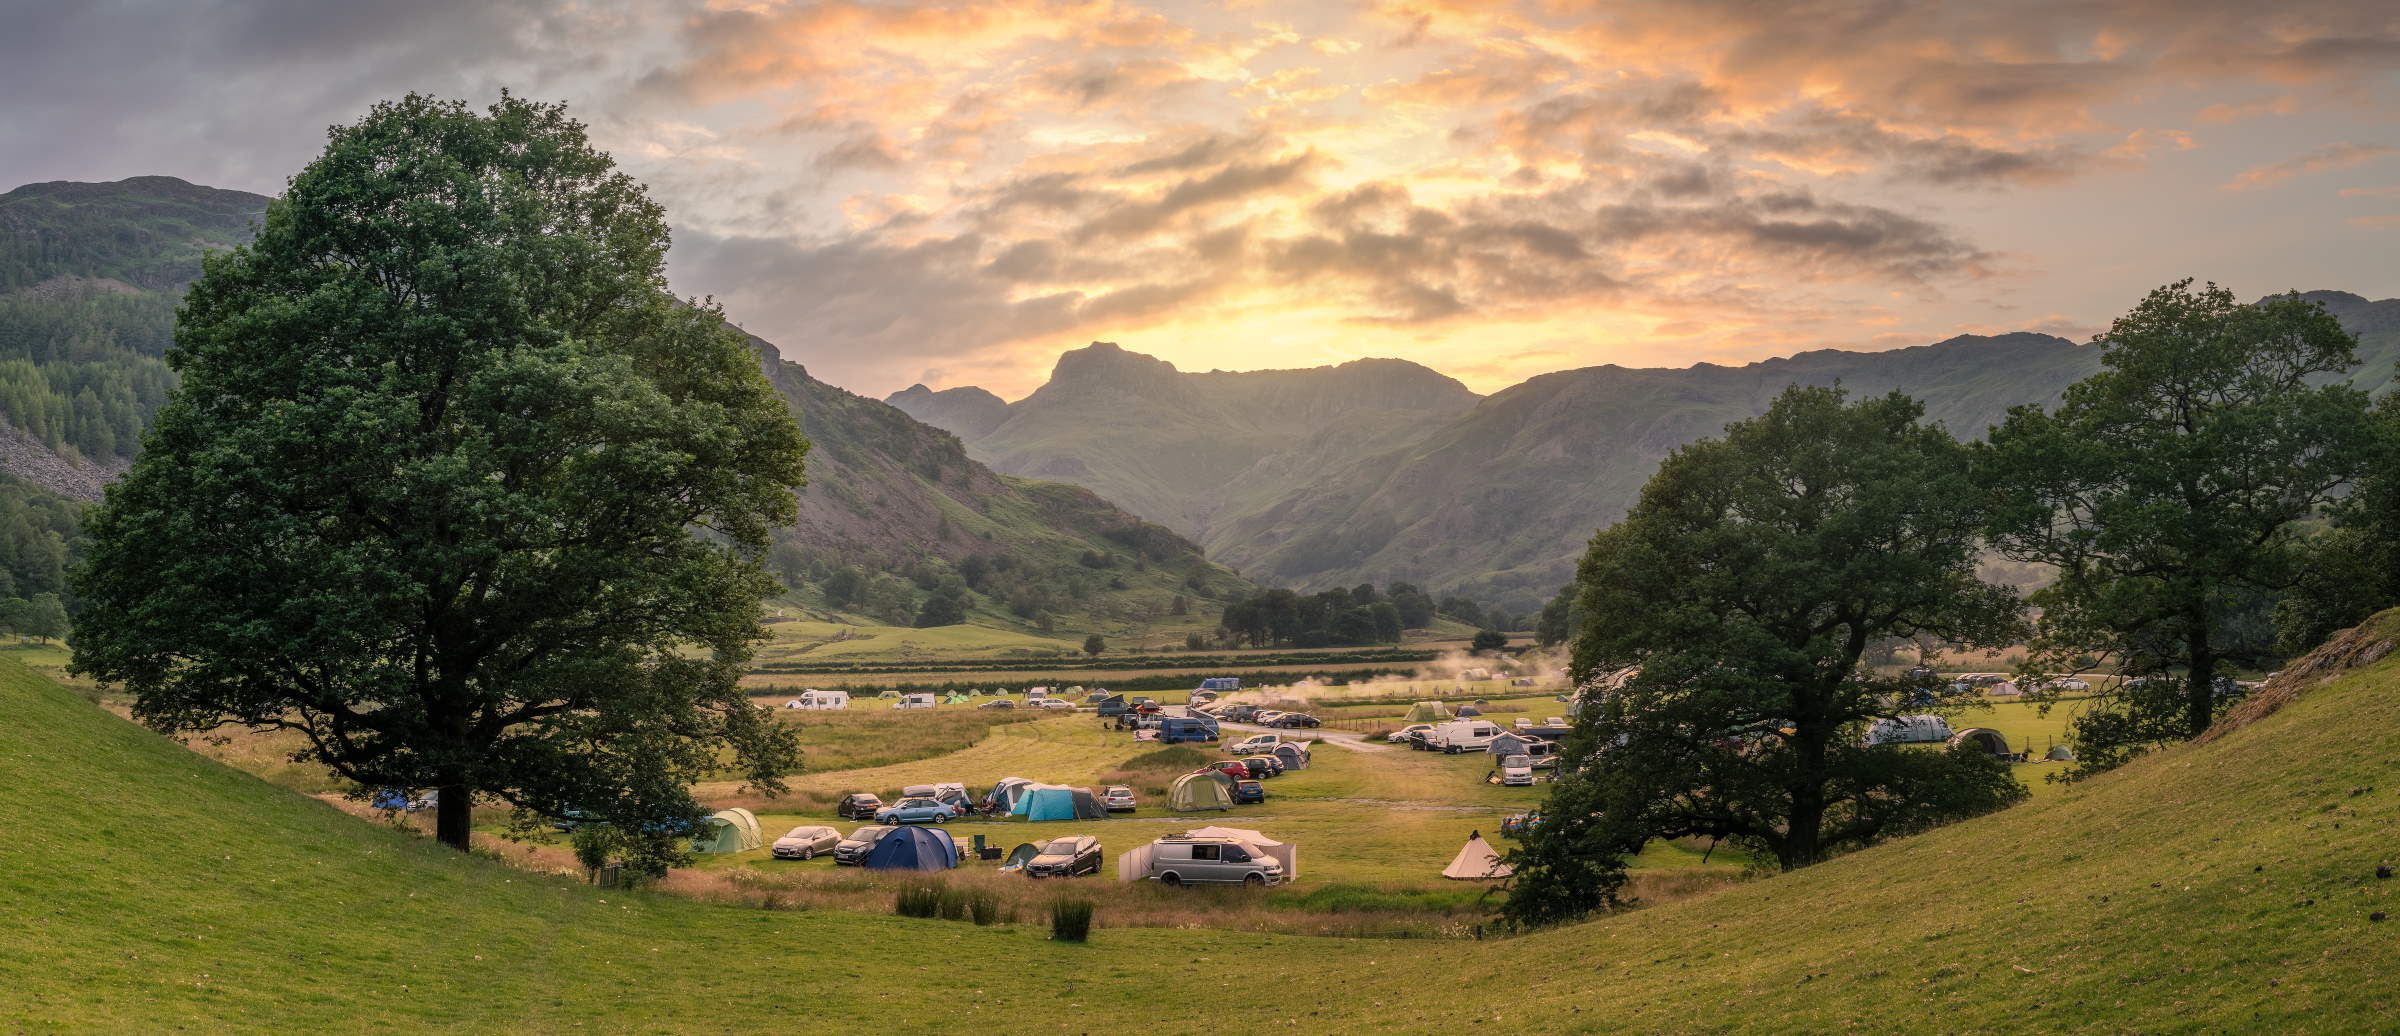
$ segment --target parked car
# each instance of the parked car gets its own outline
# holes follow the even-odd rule
[[[1096,837],[1085,835],[1072,835],[1052,839],[1041,847],[1039,852],[1024,868],[1025,875],[1033,878],[1056,877],[1071,877],[1083,874],[1096,875],[1100,873],[1102,846]]]
[[[1419,740],[1434,729],[1432,724],[1419,723],[1406,726],[1387,735],[1387,742],[1396,744]]]
[[[1219,760],[1206,765],[1196,772],[1205,772],[1213,770],[1223,773],[1230,779],[1237,780],[1249,779],[1249,773],[1248,768],[1238,761],[1228,760]]]
[[[945,823],[955,815],[957,811],[935,799],[928,797],[908,797],[878,811],[874,818],[878,824]]]
[[[1004,698],[999,698],[981,704],[975,707],[982,709],[1012,709],[1016,707],[1016,703],[1012,699]]]
[[[1171,743],[1217,741],[1219,737],[1217,723],[1204,717],[1164,717],[1159,720],[1160,742]]]
[[[1250,722],[1262,725],[1273,726],[1276,720],[1285,714],[1282,710],[1261,709],[1253,713]]]
[[[1256,757],[1248,757],[1236,761],[1244,767],[1248,778],[1254,780],[1264,780],[1271,775],[1269,766]]]
[[[798,826],[773,843],[770,854],[776,859],[811,860],[818,854],[834,852],[842,840],[837,830],[827,826]]]
[[[1034,707],[1050,711],[1073,711],[1076,707],[1071,701],[1057,698],[1045,698],[1030,704]]]
[[[1533,770],[1534,764],[1532,758],[1523,754],[1513,754],[1503,757],[1499,767],[1499,782],[1505,786],[1531,786],[1534,782]]]
[[[869,793],[853,793],[846,796],[837,804],[836,813],[838,819],[849,820],[867,820],[872,818],[884,805],[877,795]]]
[[[1263,777],[1270,778],[1282,775],[1286,768],[1282,760],[1272,755],[1258,755],[1243,758],[1245,763],[1255,762],[1263,765],[1266,771]]]
[[[1105,787],[1101,797],[1101,804],[1106,812],[1131,812],[1137,808],[1135,796],[1131,788],[1119,785]]]
[[[1258,734],[1247,738],[1228,747],[1226,751],[1239,755],[1270,753],[1281,743],[1281,739],[1271,734]]]
[[[886,825],[861,826],[838,843],[834,850],[835,865],[860,865],[880,839],[896,828]]]
[[[1304,713],[1283,713],[1266,724],[1275,727],[1289,729],[1314,728],[1322,725],[1320,720]]]
[[[1272,856],[1253,854],[1249,846],[1235,839],[1209,836],[1170,836],[1154,841],[1152,857],[1144,876],[1171,886],[1190,884],[1241,884],[1255,886],[1280,884],[1286,879],[1281,862]]]
[[[1232,790],[1232,800],[1235,805],[1262,803],[1266,801],[1266,794],[1262,782],[1258,780],[1237,780]]]

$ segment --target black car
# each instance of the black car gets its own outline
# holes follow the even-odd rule
[[[871,820],[885,806],[877,795],[869,793],[854,793],[844,797],[837,805],[836,814],[839,819],[850,820]]]
[[[1282,775],[1286,770],[1285,764],[1274,755],[1260,755],[1244,757],[1244,763],[1256,762],[1267,768],[1263,779],[1269,779]]]
[[[1234,782],[1232,793],[1232,802],[1237,805],[1266,802],[1266,794],[1262,782],[1255,780],[1239,780]]]
[[[1030,878],[1061,877],[1099,874],[1102,856],[1101,842],[1095,837],[1086,835],[1073,835],[1055,838],[1044,844],[1037,855],[1025,865],[1024,872]]]
[[[1256,780],[1263,780],[1273,775],[1271,767],[1260,759],[1253,757],[1238,760],[1246,769],[1250,778]]]
[[[836,866],[858,866],[863,864],[866,857],[883,837],[891,833],[896,828],[886,825],[872,825],[858,828],[849,836],[838,843],[833,852]]]
[[[1288,729],[1297,728],[1313,728],[1321,726],[1321,721],[1314,717],[1301,713],[1287,713],[1277,717],[1269,726]]]

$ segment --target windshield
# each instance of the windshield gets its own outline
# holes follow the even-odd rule
[[[1504,758],[1503,765],[1510,767],[1525,767],[1530,766],[1531,761],[1529,756],[1521,755],[1511,755]]]
[[[892,828],[884,826],[866,826],[858,829],[852,833],[849,840],[858,841],[870,841],[892,830]]]

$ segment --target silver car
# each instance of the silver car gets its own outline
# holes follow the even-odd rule
[[[827,826],[805,825],[794,828],[772,844],[771,852],[772,858],[807,861],[821,854],[833,852],[842,840],[838,830]]]
[[[1279,860],[1235,839],[1218,837],[1170,836],[1156,840],[1146,876],[1171,886],[1191,884],[1240,884],[1254,887],[1280,884],[1288,878]]]

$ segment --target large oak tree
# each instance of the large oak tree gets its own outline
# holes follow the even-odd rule
[[[75,640],[78,671],[132,689],[139,718],[164,731],[206,731],[227,723],[300,732],[309,757],[366,788],[439,789],[438,837],[465,848],[477,799],[494,797],[534,814],[598,813],[633,833],[674,830],[694,816],[688,782],[727,769],[768,788],[797,761],[793,739],[736,689],[771,582],[758,564],[771,525],[791,517],[806,444],[748,348],[712,306],[678,301],[664,286],[664,214],[560,108],[506,97],[486,111],[411,95],[341,128],[271,207],[254,243],[210,257],[180,312],[172,361],[182,379],[135,464],[95,511],[78,589],[88,604]]]
[[[1652,839],[1728,839],[1792,870],[1841,851],[2002,805],[2026,794],[2004,766],[1973,752],[1863,743],[1862,733],[1877,718],[1963,707],[1965,695],[1928,678],[1877,675],[1865,662],[1872,644],[1924,634],[1968,646],[2006,642],[2019,627],[2020,604],[2013,591],[1975,578],[1982,516],[1965,449],[1942,428],[1921,423],[1922,405],[1897,393],[1847,404],[1840,389],[1792,387],[1758,417],[1677,450],[1661,465],[1626,518],[1595,535],[1578,569],[1574,661],[1579,713],[1560,763],[1562,777],[1520,851],[1507,912],[1518,923],[1555,923],[1615,903],[1627,860]]]

